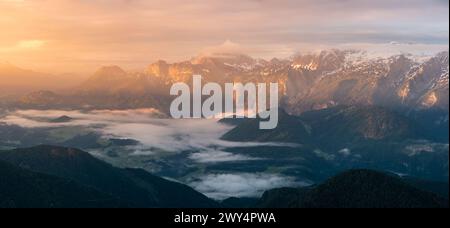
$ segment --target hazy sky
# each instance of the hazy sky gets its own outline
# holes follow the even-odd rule
[[[95,68],[102,65],[116,64],[129,68],[140,68],[158,59],[173,61],[185,60],[198,54],[216,51],[241,51],[257,57],[285,57],[299,51],[319,49],[330,47],[370,46],[383,45],[393,42],[406,43],[413,48],[416,46],[422,49],[448,47],[449,35],[449,5],[448,0],[252,0],[58,0],[0,0],[0,61],[8,61],[18,65],[34,69],[56,72],[90,72]]]

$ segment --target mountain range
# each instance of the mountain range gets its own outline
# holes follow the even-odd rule
[[[249,172],[277,171],[283,174],[313,180],[314,187],[297,189],[289,188],[269,191],[260,199],[228,199],[221,204],[183,184],[161,178],[139,169],[121,169],[104,162],[80,150],[62,147],[46,146],[0,151],[0,170],[8,175],[0,177],[0,207],[169,207],[174,208],[197,207],[232,207],[238,205],[265,207],[449,207],[440,197],[419,186],[434,186],[441,192],[441,186],[429,183],[448,181],[448,128],[449,124],[448,52],[443,52],[431,57],[419,57],[406,54],[376,58],[363,51],[334,49],[315,53],[299,54],[288,59],[261,60],[242,55],[221,53],[211,56],[202,56],[180,63],[155,62],[140,72],[129,72],[117,66],[103,66],[85,81],[70,84],[64,91],[48,84],[58,81],[53,76],[20,69],[9,64],[0,66],[0,114],[7,109],[88,109],[114,109],[155,108],[167,114],[172,98],[168,92],[172,84],[178,82],[192,83],[192,74],[202,74],[204,82],[278,82],[280,86],[280,107],[278,128],[271,130],[259,130],[259,119],[227,119],[219,121],[233,126],[220,140],[240,142],[273,142],[288,146],[235,147],[226,149],[231,154],[265,158],[248,162],[215,164],[205,167],[206,171]],[[54,143],[39,129],[24,129],[18,126],[0,123],[7,148],[19,147],[16,143],[20,138],[21,146],[30,146]],[[97,149],[99,135],[90,133],[55,145],[78,147],[92,145]],[[356,170],[332,177],[346,170],[360,168],[388,171],[406,177],[401,179],[382,173],[364,170]],[[48,121],[52,123],[69,123],[73,117],[62,116]],[[416,185],[406,180],[409,176],[428,180]],[[27,190],[40,197],[33,200]],[[110,141],[118,144],[139,142]]]
[[[0,62],[0,99],[6,99],[8,98],[13,100],[16,97],[29,93],[45,90],[54,90],[59,92],[82,82],[85,78],[69,74],[55,75],[24,69],[7,62]]]
[[[443,110],[448,112],[449,71],[448,52],[442,52],[427,58],[405,54],[386,57],[371,57],[367,52],[355,50],[341,50],[333,49],[314,53],[296,55],[288,59],[273,59],[269,61],[236,54],[218,54],[211,56],[201,56],[187,61],[171,64],[161,60],[149,65],[145,70],[138,72],[128,72],[117,66],[102,67],[84,82],[58,94],[47,91],[35,92],[24,96],[13,105],[25,107],[40,108],[51,106],[49,99],[59,101],[51,103],[58,108],[66,106],[70,108],[113,108],[122,109],[152,107],[167,111],[172,98],[168,96],[171,85],[177,82],[191,83],[193,74],[202,74],[204,82],[222,83],[231,82],[279,82],[281,105],[290,113],[298,114],[312,110],[317,110],[342,105],[373,105],[405,111],[422,109],[429,110]]]
[[[289,77],[288,98],[288,106],[294,112],[299,113],[314,109],[320,109],[340,105],[373,105],[399,109],[422,109],[435,108],[448,110],[448,52],[442,52],[431,58],[419,61],[408,55],[401,55],[384,58],[367,58],[362,52],[342,51],[335,50],[321,53],[314,56],[301,56],[294,59],[293,64]]]

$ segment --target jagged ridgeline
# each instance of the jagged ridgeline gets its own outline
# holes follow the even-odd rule
[[[202,75],[205,82],[227,83],[234,82],[266,82],[278,82],[283,107],[291,113],[299,114],[306,111],[342,105],[374,105],[403,110],[419,109],[448,111],[448,66],[448,52],[443,52],[428,58],[421,58],[411,55],[400,55],[374,58],[362,51],[328,50],[317,53],[297,55],[290,59],[273,59],[269,61],[253,58],[243,55],[233,55],[227,54],[211,56],[203,56],[187,61],[170,64],[161,60],[152,64],[143,72],[128,72],[117,66],[104,67],[95,72],[88,80],[63,92],[37,91],[35,90],[52,89],[48,86],[40,87],[41,83],[34,86],[21,86],[20,81],[29,81],[23,72],[16,69],[16,86],[24,88],[16,90],[33,92],[16,99],[9,100],[8,106],[35,108],[131,108],[152,107],[167,111],[172,99],[169,95],[170,87],[177,82],[191,83],[193,74]],[[0,67],[0,79],[10,75],[11,67]],[[42,76],[39,81],[51,84],[53,79]],[[11,87],[3,84],[6,80],[0,80],[0,88]]]

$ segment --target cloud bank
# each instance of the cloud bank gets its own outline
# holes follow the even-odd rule
[[[261,197],[264,192],[271,189],[285,187],[290,187],[294,186],[301,187],[308,186],[313,184],[307,181],[303,182],[297,182],[294,178],[275,174],[249,173],[236,173],[232,174],[211,174],[203,176],[190,182],[189,185],[194,187],[197,190],[212,198],[219,200],[223,200],[232,197],[249,197],[254,198]]]
[[[179,155],[176,153],[186,153],[186,162],[201,165],[214,165],[218,163],[231,162],[236,163],[263,160],[263,158],[246,155],[241,153],[237,154],[225,151],[227,148],[236,147],[279,146],[299,146],[294,144],[239,142],[229,142],[220,140],[221,136],[232,127],[218,123],[216,120],[183,120],[161,119],[157,118],[160,114],[156,110],[148,109],[123,111],[101,110],[88,112],[49,110],[45,111],[29,110],[15,111],[0,118],[0,124],[16,125],[26,128],[60,128],[76,126],[81,126],[100,133],[105,137],[131,139],[138,140],[142,144],[134,147],[128,145],[126,150],[132,150],[129,159],[139,159],[140,155],[144,159],[148,159],[148,155],[165,160],[164,155]],[[185,182],[199,191],[214,199],[222,200],[229,197],[260,197],[263,192],[273,188],[309,185],[309,182],[300,182],[292,177],[275,174],[253,173],[237,173],[205,174],[194,174]],[[74,119],[66,123],[55,123],[50,121],[62,116],[68,116]],[[91,153],[97,156],[106,159],[103,151],[95,150]]]
[[[112,110],[100,110],[88,112],[49,110],[45,111],[31,110],[23,110],[10,113],[0,119],[0,123],[3,122],[10,125],[15,125],[27,128],[58,128],[68,126],[83,126],[101,134],[105,137],[115,138],[132,139],[139,141],[141,145],[136,146],[134,156],[147,155],[154,155],[156,151],[163,151],[169,153],[178,153],[190,151],[196,151],[188,157],[194,161],[200,163],[211,163],[235,161],[245,161],[260,159],[240,155],[236,155],[223,151],[227,148],[236,147],[279,146],[295,147],[300,145],[292,144],[265,142],[266,143],[253,142],[234,142],[224,141],[220,139],[222,135],[229,131],[232,127],[216,122],[218,120],[198,119],[160,119],[161,113],[153,109],[139,109],[135,110],[116,111]],[[50,121],[62,116],[68,116],[74,120],[64,123],[55,123]]]
[[[259,158],[251,157],[239,154],[235,154],[227,152],[214,150],[208,150],[210,151],[206,151],[190,154],[189,158],[199,163],[211,163],[230,162],[243,161],[247,161],[262,160]]]

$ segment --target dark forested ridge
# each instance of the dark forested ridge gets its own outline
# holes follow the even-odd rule
[[[66,207],[75,208],[79,207],[88,208],[108,208],[129,207],[130,205],[112,196],[89,187],[78,184],[74,181],[53,176],[37,173],[20,168],[2,161],[0,161],[0,208],[55,208]]]
[[[306,112],[298,116],[291,115],[280,109],[279,114],[279,123],[277,128],[270,130],[259,130],[260,119],[248,119],[242,120],[232,129],[223,136],[223,140],[242,142],[269,142],[290,143],[300,145],[304,152],[324,158],[332,168],[338,171],[329,175],[328,177],[349,169],[358,168],[363,168],[389,171],[428,180],[443,181],[448,180],[448,114],[444,114],[438,111],[434,112],[426,111],[427,112],[412,111],[408,113],[390,110],[382,107],[372,106],[339,106],[331,108]],[[283,155],[279,153],[273,155],[273,160]],[[314,171],[317,172],[331,167],[322,167]],[[230,120],[225,120],[221,123],[234,123]],[[272,151],[278,151],[278,148],[271,148]]]
[[[13,171],[15,170],[27,173],[36,172],[43,174],[36,174],[36,181],[29,174],[31,183],[22,182],[20,178],[15,182],[18,188],[26,188],[27,185],[36,186],[41,183],[39,177],[43,175],[55,176],[60,182],[55,181],[44,184],[53,189],[63,188],[58,184],[62,182],[76,183],[88,189],[92,189],[93,192],[100,192],[104,195],[112,196],[126,203],[130,207],[168,207],[173,208],[196,207],[217,207],[218,203],[197,192],[190,187],[154,176],[142,170],[116,168],[93,157],[89,154],[79,150],[59,147],[47,146],[40,146],[32,148],[11,150],[12,151],[0,151],[0,160],[8,162],[17,167],[11,170],[10,176],[14,176]],[[56,207],[73,207],[73,204],[65,204],[64,201]],[[46,204],[30,205],[23,204],[22,206],[38,207],[41,206],[46,207]],[[60,195],[56,191],[53,196],[57,198],[64,198],[66,195]],[[23,200],[19,194],[11,200]],[[86,207],[91,205],[80,202],[80,207]],[[10,185],[9,179],[2,182],[6,185]],[[40,196],[38,191],[36,197]]]
[[[324,183],[313,187],[297,189],[291,188],[285,188],[272,190],[266,192],[257,204],[257,207],[266,208],[439,208],[448,207],[448,200],[431,192],[424,191],[414,187],[398,177],[375,171],[365,170],[350,170],[330,179]]]
[[[284,188],[267,191],[260,200],[232,198],[219,203],[206,197],[185,185],[166,180],[139,169],[120,169],[103,162],[80,150],[49,146],[40,146],[31,148],[6,151],[0,151],[0,207],[39,208],[62,208],[93,207],[98,208],[139,207],[182,208],[188,207],[201,208],[221,207],[242,208],[256,207],[261,208],[437,208],[448,207],[448,195],[443,194],[448,187],[448,183],[442,183],[418,180],[413,178],[401,178],[395,175],[368,170],[353,170],[345,172],[330,179],[321,184],[303,188]]]

